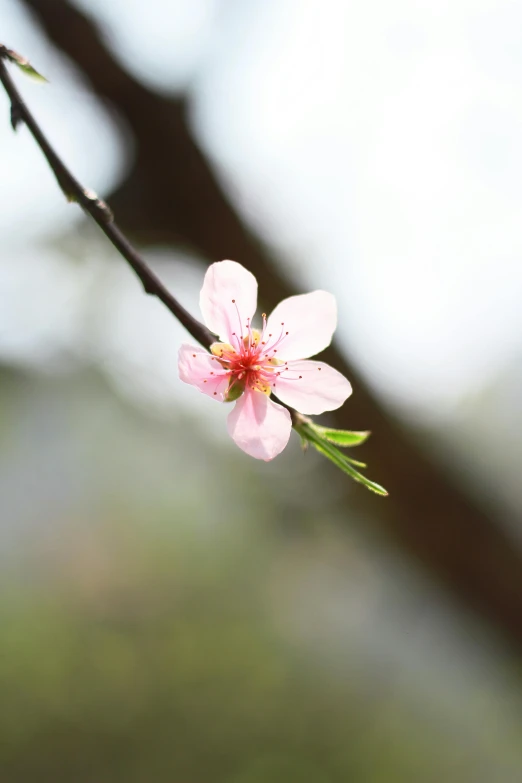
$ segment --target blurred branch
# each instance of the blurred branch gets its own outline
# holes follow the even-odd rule
[[[0,44],[0,80],[11,102],[11,123],[15,131],[21,122],[27,126],[53,172],[60,187],[68,200],[79,203],[93,219],[109,239],[113,245],[132,268],[140,280],[146,293],[158,297],[194,338],[207,347],[215,340],[209,330],[192,316],[170,293],[148,266],[114,222],[112,213],[105,202],[101,201],[93,191],[85,188],[78,182],[51,145],[21,96],[11,77],[5,64],[5,60],[16,62],[17,55]],[[22,62],[26,62],[23,58],[19,58]]]
[[[208,259],[235,258],[257,276],[266,310],[285,297],[300,292],[284,278],[260,242],[246,229],[213,172],[212,167],[195,142],[187,117],[188,101],[169,98],[147,89],[117,62],[95,24],[65,0],[20,0],[34,15],[51,40],[77,64],[99,96],[113,104],[135,134],[136,151],[130,174],[110,199],[122,223],[140,241],[188,245]],[[334,344],[323,357],[351,379],[355,392],[349,403],[332,416],[336,426],[345,429],[369,428],[374,433],[368,448],[373,469],[389,491],[393,501],[380,508],[396,540],[427,567],[431,573],[522,650],[522,556],[503,531],[434,465],[383,408],[352,366]]]

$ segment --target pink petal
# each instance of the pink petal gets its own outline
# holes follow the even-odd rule
[[[247,321],[252,319],[257,307],[257,282],[255,277],[240,264],[229,260],[225,260],[211,265],[206,272],[202,289],[200,295],[200,308],[207,327],[223,341],[237,345],[237,340],[232,339],[234,333],[240,337],[248,332]]]
[[[184,344],[179,349],[178,360],[178,367],[181,380],[197,387],[200,391],[216,400],[223,402],[229,383],[229,377],[216,358],[202,348]]]
[[[237,402],[227,421],[229,434],[240,448],[248,454],[256,458],[268,461],[277,456],[287,445],[291,431],[291,418],[289,412],[283,407],[275,403],[264,393],[253,391],[246,391]]]
[[[285,360],[302,359],[315,355],[327,347],[330,343],[337,324],[337,310],[335,297],[327,292],[318,290],[308,294],[290,297],[279,303],[269,317],[265,334],[272,334],[267,349],[282,335],[281,341],[277,346],[277,356]]]
[[[306,360],[289,362],[287,368],[278,376],[273,389],[274,394],[285,403],[303,414],[319,414],[325,411],[335,410],[341,406],[352,392],[351,386],[347,379],[339,372],[325,363]]]

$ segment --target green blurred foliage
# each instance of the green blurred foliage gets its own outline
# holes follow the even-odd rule
[[[338,581],[349,589],[348,573],[370,590],[375,578],[356,539],[335,517],[335,478],[330,501],[321,462],[314,454],[300,455],[298,443],[280,463],[260,470],[233,449],[213,441],[182,412],[168,419],[144,414],[118,399],[98,377],[86,373],[54,379],[4,372],[0,382],[3,421],[0,442],[0,482],[3,495],[2,568],[0,579],[0,780],[12,783],[150,783],[289,783],[406,783],[512,781],[521,769],[517,731],[511,738],[486,726],[491,744],[478,748],[476,726],[468,737],[458,720],[453,728],[440,712],[414,700],[405,680],[396,682],[361,649],[332,638],[320,618],[338,598],[332,591]]]

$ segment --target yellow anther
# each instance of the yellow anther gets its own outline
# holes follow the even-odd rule
[[[256,329],[251,329],[250,334],[243,338],[244,344],[246,348],[250,345],[258,345],[259,341],[260,341],[261,335],[260,331]]]
[[[271,392],[271,389],[269,384],[260,382],[258,381],[255,387],[253,387],[255,391],[257,391],[265,394],[269,396]]]
[[[210,350],[212,354],[218,357],[222,357],[224,353],[235,353],[233,346],[229,344],[219,342],[215,342],[210,346]]]

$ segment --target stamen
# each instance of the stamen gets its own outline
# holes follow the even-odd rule
[[[267,323],[267,318],[266,313],[262,313],[262,321],[263,325],[261,334],[259,339],[262,341],[264,337]]]
[[[284,332],[282,328],[280,335],[279,336],[272,345],[266,348],[266,352],[273,350],[275,351],[275,346],[279,345],[285,338],[289,333],[288,331]],[[281,322],[281,326],[284,327],[284,322]],[[269,337],[273,336],[270,333]]]
[[[239,311],[238,305],[236,303],[235,305],[235,309],[237,314],[239,329],[240,327],[240,333],[238,336],[239,340],[243,338],[243,331],[241,317]],[[235,304],[235,299],[234,302]]]

